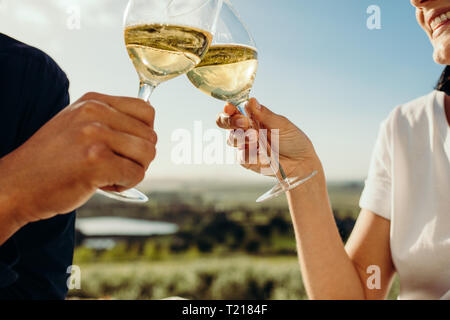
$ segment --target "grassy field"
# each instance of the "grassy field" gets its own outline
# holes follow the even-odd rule
[[[227,185],[199,182],[170,189],[152,191],[150,203],[143,205],[128,205],[97,196],[78,212],[78,217],[101,216],[117,216],[141,219],[168,221],[179,225],[180,231],[177,235],[148,239],[144,244],[122,243],[109,251],[99,252],[81,246],[77,248],[74,263],[82,267],[82,289],[70,292],[72,297],[88,298],[137,299],[161,299],[172,296],[179,296],[190,299],[307,299],[297,261],[295,241],[285,196],[262,204],[256,204],[254,199],[269,189],[270,185]],[[358,202],[362,189],[362,183],[347,183],[328,185],[330,198],[341,236],[346,239],[359,212]],[[394,282],[389,298],[396,298],[398,291],[398,282]]]
[[[162,188],[155,187],[150,195],[151,201],[158,202],[161,200],[170,201],[181,201],[191,203],[197,203],[201,202],[203,205],[212,204],[219,210],[232,210],[237,207],[244,206],[255,210],[263,208],[282,208],[287,210],[287,201],[284,195],[263,203],[256,203],[256,199],[261,195],[273,187],[274,180],[269,180],[269,183],[220,184],[209,181],[205,181],[191,182],[185,185],[182,184],[170,187]],[[331,183],[328,185],[329,195],[334,209],[346,215],[350,214],[353,216],[359,212],[359,200],[363,187],[363,182]]]
[[[173,296],[178,296],[189,299],[210,299],[214,300],[229,299],[242,299],[246,300],[267,299],[272,300],[285,299],[290,300],[307,299],[296,257],[262,257],[240,256],[223,256],[225,257],[181,258],[157,262],[109,263],[81,264],[82,278],[81,290],[74,290],[70,292],[70,297],[104,299],[161,299]],[[398,283],[395,282],[390,294],[389,299],[395,299],[398,293]]]

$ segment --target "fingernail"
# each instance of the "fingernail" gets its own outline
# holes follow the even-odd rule
[[[248,127],[247,126],[247,120],[243,118],[238,118],[240,119],[237,119],[235,123],[237,127],[244,128]]]

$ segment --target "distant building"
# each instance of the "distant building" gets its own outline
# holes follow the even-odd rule
[[[144,220],[115,217],[93,217],[89,218],[77,218],[76,223],[76,246],[83,245],[91,248],[98,249],[107,249],[111,248],[120,240],[124,240],[129,242],[144,241],[150,237],[175,234],[179,229],[177,225],[170,223]]]

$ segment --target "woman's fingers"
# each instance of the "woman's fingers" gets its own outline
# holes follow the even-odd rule
[[[220,113],[217,118],[216,123],[219,128],[226,129],[231,129],[231,119],[229,115],[225,113]]]
[[[232,129],[241,129],[246,130],[250,128],[250,122],[248,118],[241,114],[236,114],[231,117],[231,125]]]
[[[281,130],[286,129],[292,125],[290,121],[285,117],[277,114],[273,112],[268,108],[260,104],[255,98],[251,98],[246,106],[246,111],[248,115],[259,123],[263,125],[264,128],[271,129],[277,129]]]
[[[271,129],[277,129],[281,130],[289,128],[292,125],[288,119],[273,112],[268,108],[260,104],[255,98],[251,98],[245,107],[247,115],[261,124],[264,128]],[[228,103],[224,108],[224,112],[220,113],[216,121],[218,126],[223,129],[242,129],[246,130],[251,127],[251,120],[241,114],[237,108],[233,105]]]
[[[217,118],[216,122],[219,127],[223,129],[241,129],[246,130],[250,128],[250,122],[248,118],[241,114],[236,114],[232,116],[230,116],[226,113],[220,113]]]
[[[230,103],[225,104],[224,113],[229,114],[227,115],[232,116],[234,115],[240,113],[236,106]]]
[[[241,129],[237,129],[239,130],[231,130],[230,133],[228,137],[227,144],[232,147],[241,148],[242,148],[247,145],[252,144],[256,144],[257,147],[258,137],[257,130],[251,129],[245,131]]]
[[[251,170],[258,173],[266,175],[271,175],[273,174],[270,170],[270,163],[269,163],[257,153],[255,149],[249,148],[248,146],[243,149],[239,149],[238,157],[240,165],[246,169]]]
[[[227,144],[238,149],[238,160],[241,166],[249,170],[250,170],[267,175],[267,171],[262,172],[265,168],[266,170],[271,167],[269,161],[264,154],[265,150],[260,150],[257,131],[252,129],[246,131],[242,130],[234,130],[230,131],[230,133]],[[268,155],[270,158],[270,151]]]
[[[250,122],[248,118],[241,114],[237,108],[233,104],[228,103],[225,107],[223,112],[218,115],[216,122],[219,127],[223,129],[242,129],[246,130],[246,129],[250,128]]]

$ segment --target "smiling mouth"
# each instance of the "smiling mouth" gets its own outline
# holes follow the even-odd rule
[[[450,22],[450,11],[449,11],[445,13],[444,13],[437,17],[432,20],[430,24],[431,29],[433,33],[435,32],[443,26]]]

